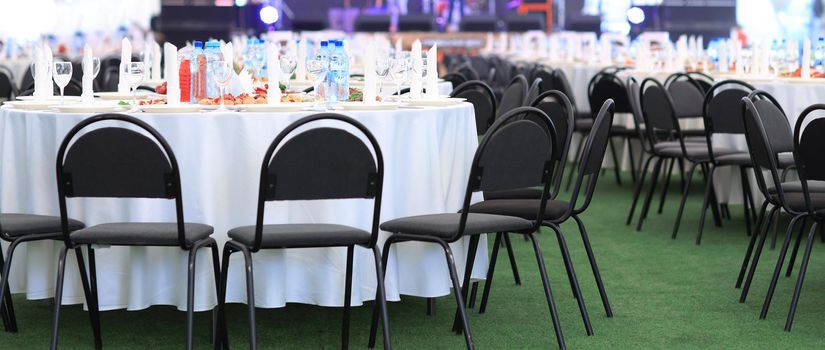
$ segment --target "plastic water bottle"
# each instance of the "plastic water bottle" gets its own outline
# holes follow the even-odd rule
[[[345,57],[342,54],[343,50],[338,41],[333,41],[333,45],[329,50],[330,54],[329,59],[329,80],[327,91],[327,99],[330,103],[334,104],[341,100],[345,100],[349,97],[346,95],[342,95],[340,87],[341,83],[340,76],[343,74]]]
[[[190,77],[191,81],[190,86],[191,93],[190,94],[190,103],[197,104],[201,99],[206,98],[205,80],[206,74],[206,59],[203,48],[203,43],[199,41],[195,41],[193,44],[192,57],[190,61]]]
[[[256,40],[251,38],[246,40],[246,46],[243,52],[243,59],[244,67],[254,74],[255,73],[253,67],[254,59],[255,51],[254,53],[255,48],[255,44]]]
[[[815,71],[821,73],[825,72],[825,38],[820,37],[815,47],[814,52],[814,58],[813,63]]]
[[[210,41],[206,43],[206,47],[204,51],[206,58],[206,76],[205,80],[206,90],[206,95],[210,98],[214,98],[219,97],[220,93],[216,82],[214,81],[212,73],[212,63],[217,61],[224,60],[220,48],[220,43],[217,41]]]
[[[343,41],[336,41],[336,45],[335,50],[340,55],[341,59],[341,69],[336,77],[336,83],[338,90],[338,96],[339,100],[348,100],[350,95],[349,90],[349,58],[345,49],[343,45]]]
[[[319,85],[317,95],[322,101],[328,101],[328,94],[327,94],[329,78],[329,41],[321,41],[317,56],[317,60],[321,61],[323,65],[327,67],[327,72],[322,83]]]

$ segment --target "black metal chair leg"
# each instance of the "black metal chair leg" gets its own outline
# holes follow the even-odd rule
[[[472,235],[470,239],[469,247],[464,271],[463,282],[461,288],[461,292],[463,300],[467,300],[473,266],[478,248],[479,240],[480,240],[479,235]],[[460,316],[458,310],[457,310],[454,318],[453,329],[456,333],[460,332]]]
[[[434,298],[427,298],[427,309],[426,314],[429,316],[434,316],[436,311],[436,299]]]
[[[633,147],[632,148],[633,141],[631,138],[627,138],[628,157],[630,165],[630,172],[631,176],[632,184],[635,184],[637,179],[635,159]]]
[[[648,169],[652,161],[656,157],[650,156],[645,162],[643,168],[639,171],[639,175],[638,180],[635,184],[635,190],[634,188],[633,198],[629,213],[626,221],[626,225],[630,225],[632,222],[633,215],[639,199],[644,183]]]
[[[779,255],[764,302],[760,314],[760,319],[765,319],[770,306],[771,300],[773,296],[779,276],[783,267],[786,254],[795,228],[798,222],[804,227],[804,219],[805,215],[797,215],[793,217],[788,225],[783,245],[779,253]]]
[[[386,295],[384,281],[384,273],[385,269],[381,263],[382,262],[382,258],[377,246],[372,247],[376,268],[377,290],[376,288],[377,296],[375,303],[375,308],[380,308],[380,312],[382,323],[384,349],[391,349],[390,330],[387,306],[386,301]]]
[[[606,314],[607,318],[613,317],[613,313],[608,298],[600,273],[589,239],[586,228],[582,220],[576,214],[571,217],[576,221],[588,258],[599,292]]]
[[[693,175],[698,164],[694,163],[689,169],[687,173],[687,177],[686,186],[682,188],[682,194],[679,207],[677,213],[672,231],[672,239],[675,239],[678,232],[681,220],[687,198],[692,180]]]
[[[776,212],[776,218],[774,222],[773,233],[774,231],[770,247],[771,250],[775,249],[775,247],[779,230],[778,226],[781,219],[781,211]]]
[[[544,290],[550,312],[551,319],[554,329],[557,342],[560,349],[566,349],[566,346],[563,334],[559,320],[558,314],[549,283],[543,258],[539,244],[534,233],[530,233],[529,237],[531,240],[539,269]]]
[[[472,309],[475,305],[478,290],[479,282],[474,280],[471,284],[470,294],[468,302],[468,308]]]
[[[803,236],[805,231],[805,224],[801,225],[796,238],[793,250],[791,254],[786,273],[786,277],[790,277],[792,272],[801,242]]]
[[[715,227],[721,227],[722,225],[721,217],[722,217],[720,206],[715,191],[710,191],[710,206],[713,220]],[[710,175],[709,164],[705,163],[706,164],[702,164],[702,171],[704,176],[705,184],[712,182],[712,173]]]
[[[636,227],[636,231],[640,231],[642,227],[648,212],[656,186],[661,169],[663,160],[661,157],[657,161],[652,174],[650,187],[645,199]]]
[[[792,299],[784,330],[788,332],[791,330],[798,302],[807,268],[809,261],[818,222],[814,222],[809,234],[806,247],[801,264],[799,274]]]
[[[508,233],[503,233],[504,244],[505,244],[514,278],[515,285],[521,285],[521,281],[520,276],[518,269],[517,264],[509,235]]]
[[[102,343],[101,330],[98,311],[97,298],[92,294],[96,292],[91,290],[90,283],[82,253],[82,250],[79,246],[74,248],[84,293],[89,309],[90,325],[91,323],[95,344],[95,349],[102,349]]]
[[[740,288],[742,284],[745,274],[747,270],[753,249],[756,241],[762,230],[763,223],[766,219],[766,210],[769,203],[767,201],[763,201],[755,226],[756,231],[754,231],[751,235],[744,259],[739,272],[735,286],[736,289]]]
[[[696,245],[700,245],[703,233],[704,226],[705,216],[709,202],[714,198],[715,194],[714,183],[713,177],[715,173],[716,169],[716,165],[710,165],[710,168],[707,174],[706,179],[706,188],[705,197],[703,203],[702,211],[700,217],[699,229],[697,233],[696,241]]]
[[[68,250],[67,246],[63,245],[59,254],[57,276],[55,291],[52,330],[52,335],[50,349],[52,350],[56,350],[58,345],[60,311],[62,302],[63,288],[65,273],[66,254]]]
[[[555,231],[559,245],[564,264],[575,299],[576,298],[583,322],[585,327],[586,333],[588,336],[593,335],[592,325],[589,318],[589,314],[587,311],[586,306],[577,278],[570,256],[566,241],[562,233],[560,228],[552,224],[549,227]]]
[[[222,338],[222,340],[213,344],[215,350],[225,349],[229,349],[228,340],[228,335],[225,310],[227,282],[228,278],[228,271],[231,253],[235,252],[230,244],[225,244],[224,246],[221,263],[220,281],[217,295],[218,299],[218,336]]]
[[[257,337],[255,315],[254,283],[253,276],[253,263],[251,254],[247,247],[240,245],[238,245],[239,250],[241,251],[244,257],[246,277],[247,289],[248,318],[250,326],[250,349],[253,350],[257,349]]]
[[[740,303],[744,303],[747,297],[749,290],[751,284],[753,279],[758,262],[768,234],[767,228],[771,221],[766,221],[765,229],[761,230],[760,234],[759,243],[754,254],[752,258],[752,262],[749,269],[747,277],[744,282],[744,285],[740,297]],[[780,209],[779,207],[772,208],[770,213],[767,214],[766,219],[770,220],[770,219],[776,211]]]
[[[216,294],[221,293],[220,279],[221,273],[221,268],[218,247],[217,243],[213,241],[209,246],[212,257],[213,272]],[[220,320],[219,303],[213,308],[212,315],[212,325],[210,339],[212,344],[223,344],[227,350],[229,346],[223,343],[224,339],[220,333]],[[217,295],[218,301],[222,300],[221,299],[220,295]]]
[[[193,347],[194,321],[194,293],[195,281],[196,261],[197,253],[201,246],[195,245],[189,249],[188,271],[187,280],[187,325],[186,346],[187,350],[191,350]]]
[[[750,237],[752,230],[752,225],[751,223],[752,219],[750,214],[749,203],[749,186],[746,178],[745,167],[739,167],[740,179],[742,192],[743,204],[743,211],[745,220],[746,228],[746,234]]]
[[[382,281],[385,278],[389,255],[391,246],[396,240],[395,236],[389,236],[385,242],[381,251],[382,260],[381,263],[381,270],[376,270],[376,273],[380,273]],[[370,335],[368,343],[368,348],[374,348],[376,340],[377,327],[378,325],[379,312],[378,308],[374,307],[371,322]],[[430,300],[435,300],[432,298],[428,298],[428,304]],[[384,313],[386,313],[386,309],[385,307]]]
[[[5,331],[14,333],[18,331],[18,328],[14,312],[12,299],[9,286],[9,280],[12,258],[17,246],[20,244],[21,240],[18,239],[10,243],[8,250],[8,260],[5,260],[3,256],[2,250],[0,250],[0,268],[2,268],[2,276],[0,276],[0,303],[0,313],[3,319]]]
[[[499,232],[496,235],[486,277],[480,305],[479,309],[479,313],[481,314],[485,313],[489,295],[493,279],[498,253],[500,247],[500,243],[502,239],[503,233]]]
[[[674,166],[676,162],[676,159],[671,159],[669,164],[667,173],[665,175],[662,188],[660,195],[659,205],[657,210],[657,214],[662,214],[664,205],[666,199],[673,170]]]
[[[347,246],[346,276],[345,283],[345,290],[342,325],[341,342],[341,349],[348,349],[349,331],[350,326],[351,306],[352,275],[353,265],[354,245]]]
[[[459,284],[458,275],[456,271],[454,259],[452,251],[447,243],[440,241],[439,243],[445,251],[445,255],[449,271],[453,286],[453,289],[457,304],[461,323],[467,347],[468,350],[474,349],[474,344],[472,338],[466,313],[464,306],[464,301],[461,290],[461,285]]]
[[[613,160],[614,166],[614,173],[617,183],[620,187],[622,184],[620,169],[620,162],[615,147],[612,137],[608,137],[608,145],[610,149]]]

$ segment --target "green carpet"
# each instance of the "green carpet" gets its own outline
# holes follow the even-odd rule
[[[738,303],[739,292],[734,284],[748,240],[745,235],[741,206],[731,206],[733,219],[720,228],[708,224],[702,246],[694,245],[701,191],[697,183],[689,200],[679,238],[671,241],[670,232],[679,197],[673,190],[662,215],[650,214],[642,233],[624,225],[631,194],[630,185],[617,186],[611,176],[604,176],[585,218],[615,315],[612,319],[606,319],[575,224],[563,225],[596,335],[590,337],[586,335],[564,271],[555,237],[544,232],[540,238],[568,347],[575,349],[742,349],[825,348],[825,333],[821,321],[825,303],[819,292],[825,288],[825,255],[818,239],[810,264],[793,331],[787,334],[783,328],[796,278],[781,278],[767,320],[759,320],[758,315],[778,252],[765,250],[748,302]],[[552,348],[556,345],[532,250],[519,236],[513,240],[523,284],[515,287],[507,258],[500,259],[487,312],[481,315],[471,310],[469,320],[477,347],[484,349]],[[257,310],[259,348],[315,349],[339,347],[341,309],[290,304],[287,308]],[[179,349],[184,345],[185,314],[170,307],[155,307],[135,312],[115,311],[102,313],[103,343],[108,349]],[[402,349],[459,349],[465,346],[463,338],[450,332],[454,306],[452,295],[439,298],[436,316],[425,315],[426,299],[409,297],[389,305],[394,347]],[[49,346],[52,301],[27,301],[18,294],[15,305],[21,330],[18,334],[0,333],[0,349],[43,349]],[[93,346],[87,314],[78,306],[63,307],[60,346],[65,349],[87,349]],[[244,304],[229,305],[229,332],[233,346],[246,349],[248,329]],[[366,348],[372,302],[363,307],[354,308],[350,339],[352,348]],[[196,315],[196,348],[207,348],[210,318],[208,312]]]

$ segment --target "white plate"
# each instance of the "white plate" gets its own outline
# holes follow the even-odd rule
[[[141,81],[141,86],[144,86],[155,87],[164,83],[166,81],[161,79],[162,80],[146,80],[142,82]]]
[[[138,99],[144,99],[149,98],[154,94],[147,91],[139,91],[134,95],[132,93],[108,92],[98,92],[94,94],[97,97],[104,100],[118,100],[131,101],[134,96]]]
[[[28,110],[46,110],[59,103],[58,101],[54,101],[48,100],[45,101],[41,100],[30,100],[26,101],[7,101],[2,104],[7,105],[15,109]]]
[[[825,84],[825,78],[806,78],[808,79],[796,78],[784,77],[779,79],[783,82],[794,84]]]
[[[274,112],[295,111],[299,111],[312,106],[312,103],[304,102],[291,102],[289,103],[283,103],[271,105],[267,104],[256,104],[236,105],[235,108],[243,112]]]
[[[410,106],[419,106],[423,107],[428,106],[432,107],[445,106],[449,106],[459,104],[467,100],[464,98],[458,98],[443,97],[439,98],[432,98],[412,99],[404,100],[403,102]]]
[[[51,107],[60,112],[67,113],[96,113],[115,112],[119,112],[127,109],[123,106],[114,105],[106,104],[95,104],[91,105],[81,104],[69,104],[65,105],[54,105]]]
[[[384,102],[366,103],[359,101],[347,101],[345,102],[339,102],[340,108],[346,110],[391,110],[399,108],[402,104],[398,102]]]
[[[202,108],[198,105],[184,104],[174,105],[158,104],[153,105],[139,105],[138,108],[144,112],[149,113],[190,113],[199,112]]]
[[[33,96],[17,96],[16,98],[17,100],[26,101],[30,101],[34,100],[43,101],[44,99]],[[80,96],[64,96],[66,102],[67,101],[78,101],[82,100]],[[62,99],[61,98],[60,96],[50,96],[52,97],[47,97],[45,100],[47,101],[58,102]]]

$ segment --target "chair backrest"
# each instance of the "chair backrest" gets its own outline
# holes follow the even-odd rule
[[[553,180],[551,194],[553,199],[559,193],[562,179],[565,173],[567,159],[575,125],[575,109],[569,99],[564,94],[557,90],[551,90],[542,93],[533,100],[529,106],[539,108],[549,116],[555,127],[556,132],[554,153],[553,158],[555,163],[554,166]]]
[[[183,212],[179,168],[174,154],[171,148],[159,132],[143,121],[127,115],[114,113],[93,116],[82,121],[69,131],[60,145],[57,156],[57,173],[58,193],[65,237],[68,240],[68,226],[66,206],[66,198],[85,197],[174,199],[176,203],[179,243],[182,248],[186,248],[183,224]],[[109,126],[95,129],[78,136],[79,132],[92,125],[106,121],[115,121],[124,122],[141,130],[141,133],[125,127]]]
[[[614,101],[615,113],[631,113],[632,109],[629,102],[627,90],[624,84],[615,74],[607,72],[595,74],[588,84],[588,99],[591,111],[597,111],[603,105],[606,100],[611,99]]]
[[[742,98],[747,96],[756,88],[745,82],[737,80],[724,80],[713,85],[706,94],[703,105],[703,112],[705,128],[708,137],[715,133],[738,134],[744,134],[744,122],[741,116]]]
[[[825,147],[825,114],[825,104],[814,104],[803,111],[795,123],[794,136],[795,162],[797,166],[797,172],[800,178],[807,209],[810,214],[814,215],[815,208],[811,205],[810,194],[807,181],[813,180],[820,181],[825,181],[825,163],[822,162],[822,151]]]
[[[528,84],[526,79],[524,76],[518,75],[511,81],[501,97],[496,114],[499,117],[512,110],[518,107],[524,106],[528,93]]]
[[[0,66],[0,101],[6,101],[14,99],[16,92],[13,75],[9,69],[4,66]]]
[[[451,92],[450,97],[466,98],[474,107],[477,130],[477,135],[483,135],[492,124],[495,118],[496,108],[496,102],[495,95],[491,87],[478,79],[473,81],[468,81],[458,86]]]
[[[651,140],[643,130],[644,120],[643,113],[640,102],[640,93],[641,91],[639,82],[632,76],[626,80],[626,86],[628,93],[628,99],[631,107],[634,126],[645,152],[652,152],[654,140]]]
[[[696,82],[703,92],[707,93],[714,84],[715,79],[709,75],[703,72],[693,71],[695,72],[690,72],[686,73]]]
[[[553,71],[552,77],[553,75],[552,83],[553,89],[560,91],[567,96],[571,103],[575,106],[576,104],[574,92],[566,75],[562,69],[556,67]]]
[[[461,73],[459,72],[450,72],[452,73],[448,73],[441,78],[445,80],[451,82],[454,87],[456,87],[465,82],[469,80]]]
[[[457,234],[448,241],[458,239],[464,230],[473,193],[479,191],[497,191],[518,189],[539,186],[543,188],[542,197],[536,215],[541,218],[546,206],[550,182],[553,171],[552,166],[556,132],[553,123],[545,113],[535,107],[518,107],[498,118],[481,141],[474,155],[461,213]],[[538,229],[542,223],[539,219],[534,228]]]
[[[526,102],[528,102],[532,101],[539,95],[543,82],[541,78],[538,78],[533,80],[528,91]]]
[[[30,89],[34,84],[34,79],[32,75],[31,66],[27,67],[24,74],[21,78],[19,89],[20,90],[22,91]]]
[[[702,117],[702,104],[704,100],[705,93],[701,86],[689,75],[684,73],[675,73],[668,77],[665,84],[668,92],[671,96],[676,113],[678,118],[691,118]]]
[[[531,79],[542,79],[542,82],[540,92],[541,93],[552,90],[557,90],[554,85],[554,80],[553,76],[552,69],[547,68],[542,66],[538,66],[536,70],[533,71]]]
[[[458,72],[465,76],[467,79],[472,80],[479,80],[480,78],[478,73],[473,67],[468,64],[463,64],[458,70]]]
[[[780,153],[793,152],[794,142],[788,121],[784,114],[773,97],[761,90],[755,90],[743,99],[743,115],[747,145],[754,167],[758,186],[764,197],[774,204],[785,204],[785,194],[782,186],[777,185],[775,194],[769,192],[764,170],[768,170],[772,184],[782,183],[778,166],[778,157]],[[773,199],[773,194],[778,195],[778,203]],[[788,212],[795,212],[791,208],[785,207]]]
[[[588,135],[578,167],[577,176],[571,197],[568,211],[565,216],[580,213],[587,209],[591,201],[602,166],[610,137],[610,132],[613,121],[615,106],[614,102],[608,98],[600,108],[595,116],[593,127]],[[581,199],[582,191],[584,196]]]
[[[660,141],[676,139],[679,143],[682,151],[682,156],[689,159],[684,138],[679,123],[672,98],[668,91],[654,78],[647,78],[642,82],[640,90],[641,91],[640,102],[647,136],[651,141],[651,147]]]
[[[364,125],[350,117],[333,113],[321,113],[302,118],[286,127],[273,141],[265,154],[262,166],[255,239],[252,249],[259,250],[262,236],[265,201],[371,198],[375,201],[371,244],[376,243],[383,177],[383,157],[377,141]],[[369,142],[369,146],[357,136],[343,129],[331,127],[318,127],[296,132],[299,127],[312,123],[331,120],[344,123],[357,129]]]

